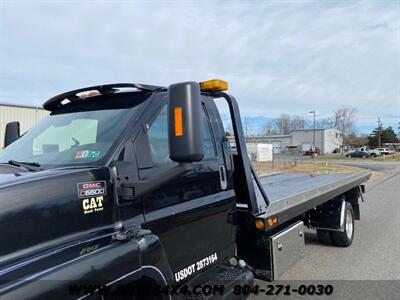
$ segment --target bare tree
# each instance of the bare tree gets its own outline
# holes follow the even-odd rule
[[[306,126],[306,122],[304,118],[300,116],[294,115],[292,118],[290,115],[286,114],[281,114],[280,116],[272,121],[269,121],[264,124],[263,129],[263,133],[267,135],[282,134],[289,134],[291,131],[299,129],[304,129]]]
[[[339,130],[343,135],[348,135],[355,132],[355,123],[357,116],[357,110],[354,108],[343,107],[338,109],[334,112],[333,116],[328,117],[321,120],[317,120],[316,127],[323,128],[335,128]]]
[[[234,135],[233,127],[231,122],[228,122],[224,124],[225,129],[226,133],[227,136]]]
[[[290,130],[291,120],[290,115],[286,114],[281,114],[278,118],[274,120],[274,126],[279,134],[289,134]]]
[[[242,121],[243,125],[244,129],[243,127],[245,138],[246,143],[247,141],[247,139],[250,133],[250,131],[248,119],[247,117],[244,117]]]
[[[262,132],[264,133],[262,134],[269,135],[273,135],[277,134],[277,132],[275,128],[274,123],[273,121],[268,121],[264,123]]]
[[[335,128],[335,117],[328,117],[320,120],[316,120],[316,127],[319,128],[323,128],[321,129],[328,128]]]
[[[306,124],[306,122],[304,118],[296,115],[292,117],[290,121],[290,131],[301,129],[304,129]]]
[[[354,108],[343,107],[336,110],[332,116],[320,120],[316,120],[316,128],[336,128],[345,136],[355,132],[355,123],[357,116],[357,110]],[[267,135],[278,134],[290,134],[291,131],[305,128],[309,125],[303,117],[295,115],[291,116],[287,114],[281,114],[280,116],[272,121],[266,122],[263,127],[263,133]],[[244,127],[247,127],[246,120],[244,118]]]
[[[343,143],[346,145],[349,145],[354,148],[355,147],[359,147],[367,144],[368,142],[368,135],[363,134],[361,135],[357,135],[356,133],[352,132],[344,137]]]
[[[343,135],[347,135],[355,131],[355,123],[357,116],[357,110],[354,108],[350,108],[344,107],[336,110],[334,114],[334,118],[335,124],[334,128],[337,128]]]

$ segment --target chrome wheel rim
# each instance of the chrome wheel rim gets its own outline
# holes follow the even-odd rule
[[[353,218],[352,214],[350,210],[347,210],[346,215],[346,233],[349,240],[351,240],[353,233]]]

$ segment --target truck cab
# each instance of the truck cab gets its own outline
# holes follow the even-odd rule
[[[184,101],[191,97],[197,97],[194,102],[179,104],[180,111],[171,112],[170,89],[152,86],[121,84],[88,88],[60,95],[49,100],[44,105],[51,113],[33,128],[0,152],[0,186],[2,195],[0,201],[0,222],[8,228],[0,232],[0,236],[9,243],[0,247],[0,266],[4,280],[10,283],[21,275],[41,279],[64,276],[65,268],[58,269],[60,265],[75,265],[77,269],[71,279],[110,281],[132,274],[131,282],[150,279],[158,284],[181,284],[215,266],[226,262],[235,255],[236,227],[231,220],[235,205],[235,193],[233,189],[233,164],[219,114],[212,97],[200,91],[198,84],[188,83],[176,88],[176,101]],[[108,257],[89,266],[86,273],[78,270],[85,260],[104,255]],[[240,282],[252,283],[252,275],[248,269],[240,267]],[[124,263],[120,256],[129,252],[133,255]],[[45,292],[41,287],[34,294],[40,298]],[[14,291],[10,286],[4,286],[4,293]],[[21,282],[20,291],[30,286]],[[174,128],[171,128],[171,119],[175,119]],[[184,88],[196,91],[186,93]],[[121,255],[121,246],[127,248]],[[35,256],[35,263],[29,260]]]
[[[249,294],[235,293],[235,287],[252,289],[254,277],[266,280],[276,279],[299,258],[304,250],[304,225],[315,228],[322,241],[345,247],[350,246],[353,239],[354,220],[360,218],[359,199],[363,190],[360,186],[371,174],[336,174],[321,176],[302,174],[258,178],[249,160],[238,105],[234,97],[226,93],[228,84],[220,79],[201,82],[184,82],[171,85],[167,88],[149,85],[124,83],[89,87],[60,94],[46,101],[43,105],[51,114],[20,137],[17,122],[7,125],[6,146],[0,155],[0,239],[5,242],[0,247],[0,298],[5,299],[47,299],[51,298],[114,299],[119,292],[134,299],[185,298],[176,288],[187,290],[204,299],[243,299]],[[226,101],[229,107],[236,149],[232,152],[215,101]],[[203,286],[214,288],[211,293],[204,293]]]

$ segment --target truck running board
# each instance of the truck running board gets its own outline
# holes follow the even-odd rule
[[[198,276],[192,279],[186,284],[189,288],[189,290],[197,291],[201,292],[195,295],[188,295],[183,299],[188,300],[193,300],[227,299],[244,300],[247,296],[242,293],[239,295],[235,295],[234,292],[235,286],[246,286],[253,287],[254,278],[252,272],[246,267],[236,266],[232,266],[225,264],[218,265],[209,269]],[[203,294],[201,290],[194,287],[202,287],[206,293],[208,289],[215,289],[216,293],[212,292],[211,293]]]

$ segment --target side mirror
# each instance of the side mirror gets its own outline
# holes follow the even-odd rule
[[[5,131],[4,147],[6,147],[15,141],[20,138],[20,123],[18,122],[9,122],[11,123],[7,123]]]
[[[201,94],[199,84],[195,82],[184,82],[171,85],[168,89],[169,98],[168,107],[168,121],[169,143],[170,158],[173,161],[181,163],[189,163],[202,160],[204,156],[203,141],[202,107],[201,102]]]

